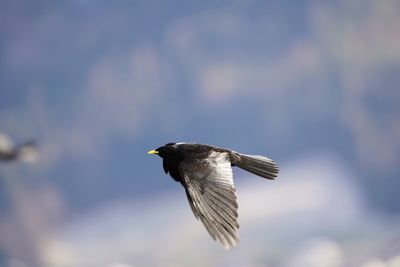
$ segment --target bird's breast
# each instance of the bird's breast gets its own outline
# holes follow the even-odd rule
[[[182,180],[181,177],[179,170],[179,162],[177,162],[169,160],[164,159],[163,162],[163,166],[165,173],[170,175],[174,180],[179,182]]]

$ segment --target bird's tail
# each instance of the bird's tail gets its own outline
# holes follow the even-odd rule
[[[256,175],[269,179],[274,179],[276,178],[279,171],[278,165],[272,160],[266,157],[257,155],[251,155],[239,154],[240,158],[239,162],[235,162],[235,165],[239,167]]]

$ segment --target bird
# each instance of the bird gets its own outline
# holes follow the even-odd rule
[[[0,161],[7,162],[11,162],[20,160],[25,162],[32,163],[36,162],[38,155],[37,146],[36,141],[32,140],[16,145],[14,145],[10,139],[4,134],[0,133]]]
[[[201,221],[212,238],[222,244],[226,250],[237,246],[240,243],[238,231],[239,227],[238,218],[238,207],[236,190],[234,185],[232,167],[236,166],[249,172],[261,177],[272,180],[276,178],[279,172],[279,167],[274,161],[265,156],[244,154],[225,148],[204,144],[180,142],[173,142],[147,152],[161,157],[163,161],[163,168],[165,173],[170,175],[175,181],[180,183],[183,187],[193,213],[196,218]]]

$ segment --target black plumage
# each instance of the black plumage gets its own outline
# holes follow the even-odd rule
[[[200,219],[213,239],[217,240],[223,244],[225,248],[235,247],[239,242],[239,236],[237,232],[239,225],[237,221],[238,215],[237,211],[238,207],[231,166],[237,166],[259,176],[269,179],[274,179],[277,175],[279,171],[277,164],[267,157],[255,155],[246,155],[227,149],[208,145],[188,143],[169,143],[147,153],[152,154],[156,154],[163,158],[163,170],[168,174],[176,181],[181,183],[185,190],[190,205],[193,212],[197,219]]]

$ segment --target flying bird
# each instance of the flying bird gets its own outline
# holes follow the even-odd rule
[[[10,139],[5,135],[0,133],[0,161],[9,162],[19,160],[31,163],[36,162],[38,155],[36,142],[32,140],[22,143],[23,144],[14,145]]]
[[[238,207],[235,187],[233,179],[232,166],[236,166],[240,168],[267,179],[275,179],[279,171],[277,164],[272,160],[264,156],[242,154],[229,149],[202,144],[190,143],[169,143],[154,150],[150,150],[147,154],[155,154],[159,156],[163,159],[163,170],[183,186],[191,208],[196,218],[201,221],[213,239],[218,241],[227,249],[234,247],[239,243],[239,236],[237,232],[239,228],[238,217]]]

